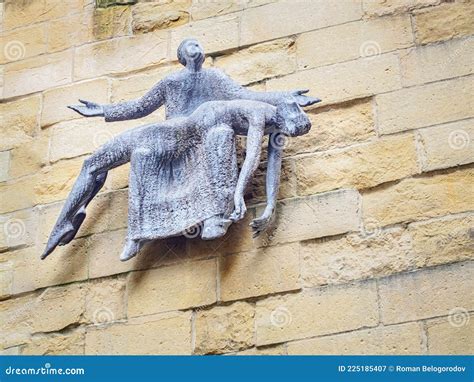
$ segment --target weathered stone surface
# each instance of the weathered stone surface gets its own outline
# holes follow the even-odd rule
[[[243,9],[245,5],[249,6],[249,4],[239,0],[217,0],[213,1],[193,0],[192,5],[189,9],[193,19],[194,20],[219,16],[225,14],[239,11]]]
[[[361,189],[369,188],[387,182],[403,178],[418,172],[417,158],[413,134],[406,134],[387,139],[383,139],[360,145],[354,146],[341,150],[331,151],[304,157],[296,161],[297,190],[299,195],[307,195],[339,188],[350,187]]]
[[[325,1],[318,0],[309,2],[279,2],[270,4],[255,8],[249,8],[245,10],[242,15],[241,36],[241,44],[246,45],[291,35],[314,29],[326,27],[360,19],[362,15],[361,5],[359,0],[341,3],[329,3]]]
[[[35,204],[34,191],[33,193],[34,180],[31,176],[26,178],[22,178],[14,181],[0,183],[0,195],[2,195],[2,202],[0,205],[0,214],[2,214],[31,207]]]
[[[0,64],[3,64],[20,60],[36,56],[46,52],[46,29],[44,23],[26,28],[9,32],[3,33],[0,39]]]
[[[474,75],[464,78],[456,79],[403,89],[390,93],[377,95],[376,99],[379,133],[386,134],[449,122],[474,116]]]
[[[200,20],[179,27],[175,29],[171,30],[171,52],[173,52],[173,58],[179,44],[186,38],[192,37],[198,39],[204,48],[207,54],[210,54],[235,48],[239,45],[239,15],[225,15],[216,18]]]
[[[9,177],[8,172],[9,174],[10,162],[10,152],[8,151],[4,151],[0,152],[0,182],[4,182],[4,181],[8,180]]]
[[[357,191],[351,190],[342,190],[308,197],[281,201],[277,207],[275,229],[260,240],[268,241],[268,243],[273,244],[304,240],[320,237],[334,235],[357,230],[359,225],[358,211],[359,207],[359,195]]]
[[[92,31],[92,24],[91,13],[82,13],[70,15],[69,13],[64,14],[69,16],[49,22],[47,27],[48,43],[48,52],[55,52],[67,49],[73,46],[79,46],[93,40]]]
[[[122,6],[113,6],[115,7],[97,8],[89,14],[91,18],[90,22],[92,23],[92,31],[93,37],[97,40],[108,39],[132,34],[131,21],[131,12],[130,7]]]
[[[474,71],[472,64],[472,58],[474,54],[474,37],[460,40],[449,41],[441,44],[422,46],[402,52],[400,56],[403,86],[409,86],[472,74]]]
[[[231,355],[242,355],[247,356],[252,355],[250,356],[261,355],[286,355],[286,350],[284,345],[278,345],[274,346],[270,346],[257,348],[256,347],[237,352],[235,353],[231,353]]]
[[[85,340],[85,330],[81,328],[69,334],[38,335],[33,337],[31,341],[22,349],[22,355],[80,355],[84,354]]]
[[[237,350],[254,345],[254,322],[255,308],[250,304],[243,302],[238,302],[228,306],[220,306],[204,311],[197,311],[195,321],[195,347],[194,352],[199,354],[214,353],[221,353]]]
[[[127,201],[128,193],[126,189],[121,191],[111,192],[100,194],[91,202],[87,209],[87,218],[81,227],[76,237],[81,237],[93,233],[97,233],[126,227],[128,206]],[[59,215],[63,202],[39,208],[39,218],[42,222],[38,234],[38,243],[46,243],[51,229],[51,228]],[[91,240],[95,240],[92,236]]]
[[[393,13],[399,13],[411,11],[411,10],[428,6],[438,4],[441,0],[363,0],[363,8],[366,14],[373,16],[381,16]]]
[[[126,309],[125,290],[126,286],[124,277],[94,280],[88,284],[88,288],[85,305],[85,312],[84,319],[89,322],[95,325],[102,325],[117,321],[125,318],[126,314]]]
[[[5,2],[3,26],[5,30],[27,26],[44,21],[48,21],[69,14],[80,12],[86,4],[85,0],[72,0],[65,2],[54,2],[53,6],[50,0],[25,1],[7,0]]]
[[[88,328],[86,334],[86,339],[85,354],[98,354],[102,355],[107,354],[114,354],[118,355],[131,354],[171,354],[175,355],[191,353],[191,312],[178,312],[174,313],[169,313],[130,320],[126,323],[119,323],[104,327]]]
[[[132,26],[134,33],[146,33],[158,29],[166,29],[175,27],[187,23],[189,20],[189,14],[188,10],[192,0],[181,0],[179,1],[175,1],[159,2],[155,3],[151,2],[147,2],[139,3],[132,7]]]
[[[472,155],[474,151],[474,118],[441,125],[419,130],[418,133],[419,139],[422,145],[422,149],[421,162],[423,171],[429,171],[447,168],[470,163],[474,161],[474,156]]]
[[[127,284],[128,317],[138,316],[211,304],[216,301],[217,268],[215,259],[194,262],[189,262],[182,264],[168,266],[147,271],[138,271],[131,274]],[[181,277],[175,277],[178,270]]]
[[[36,133],[36,134],[32,139],[17,146],[10,151],[10,169],[9,174],[11,179],[19,178],[20,177],[37,173],[48,163],[48,158],[50,134],[50,130],[43,130]]]
[[[365,141],[375,136],[373,114],[373,106],[370,100],[359,101],[344,103],[335,107],[318,108],[308,114],[312,123],[312,128],[309,133],[294,139],[289,139],[283,153],[285,156],[303,153],[332,149],[347,146],[351,144]]]
[[[31,247],[15,251],[11,253],[11,260],[14,265],[14,276],[12,289],[12,293],[17,294],[35,290],[36,289],[87,279],[88,275],[87,262],[87,239],[79,239],[71,243],[71,248],[68,250],[62,247],[57,256],[42,262],[39,257],[42,251],[42,247]]]
[[[416,41],[420,44],[426,44],[431,42],[447,40],[456,37],[460,37],[474,33],[474,27],[472,20],[474,17],[474,8],[471,2],[459,2],[448,4],[443,4],[436,7],[426,9],[415,13],[414,18]]]
[[[363,57],[375,56],[387,52],[411,46],[413,42],[410,19],[407,15],[393,17],[359,21],[322,29],[302,34],[297,40],[298,69],[307,69]]]
[[[10,249],[21,246],[30,246],[34,244],[39,221],[38,223],[38,215],[36,211],[32,209],[25,209],[23,210],[17,211],[3,215],[0,215],[0,250]]]
[[[113,78],[111,81],[111,102],[120,102],[138,98],[141,97],[149,91],[152,87],[155,84],[166,76],[174,72],[180,68],[177,63],[170,63],[151,70],[124,78]],[[163,115],[164,120],[164,114],[157,111],[153,113],[154,116]]]
[[[13,265],[14,267],[13,261],[11,261],[9,256],[2,256],[0,259],[0,300],[7,299],[12,295],[13,273]]]
[[[274,293],[298,289],[300,288],[299,277],[300,270],[299,255],[299,244],[291,244],[278,247],[271,247],[246,253],[226,256],[219,258],[220,286],[220,299],[223,301],[234,300]]]
[[[24,98],[10,102],[0,103],[0,107],[2,138],[0,145],[0,150],[6,150],[26,142],[30,142],[35,133],[38,129],[38,117],[40,109],[40,104],[41,100],[39,96],[31,96],[33,97]]]
[[[392,354],[396,355],[409,354],[422,354],[422,335],[419,323],[409,323],[406,324],[355,331],[347,333],[288,343],[288,355],[311,355],[324,354],[339,355],[343,354],[362,355],[383,355]]]
[[[25,60],[10,63],[5,66],[4,77],[4,85],[3,96],[7,98],[10,97],[33,93],[54,87],[63,85],[71,82],[72,64],[72,51],[65,51],[58,53],[43,55]]]
[[[454,325],[444,318],[427,323],[428,353],[433,354],[450,355],[457,354],[462,355],[471,354],[474,345],[474,341],[472,333],[474,332],[474,316],[467,312],[461,311],[459,318],[460,321],[453,321],[455,325]]]
[[[379,227],[400,222],[408,222],[421,219],[472,210],[474,203],[474,195],[471,191],[474,172],[471,168],[446,174],[435,175],[430,177],[409,178],[401,181],[397,184],[365,193],[362,199],[362,208],[364,221],[376,223]]]
[[[413,249],[416,254],[416,267],[432,266],[441,264],[467,260],[474,257],[474,245],[472,242],[472,229],[474,222],[474,216],[470,215],[461,215],[428,221],[418,222],[410,224],[408,228],[412,238],[413,245]]]
[[[77,284],[73,284],[63,287],[50,288],[40,293],[29,294],[24,296],[0,302],[0,320],[2,323],[0,339],[1,338],[0,346],[7,347],[23,343],[28,340],[29,336],[34,333],[58,331],[72,324],[80,322],[84,310],[85,296],[87,288],[83,285]]]
[[[291,294],[283,296],[273,297],[257,302],[256,314],[257,345],[262,345],[281,342],[320,335],[352,330],[364,327],[376,326],[378,322],[377,299],[376,287],[374,282],[367,282],[362,284],[352,284],[341,287],[330,287],[322,289],[310,289],[298,294]]]
[[[474,300],[473,296],[474,284],[474,267],[472,262],[466,262],[402,275],[381,280],[379,284],[379,289],[382,323],[390,324],[446,315],[454,308],[462,308],[468,310],[474,310]]]
[[[75,50],[74,65],[74,79],[78,80],[81,79],[97,77],[106,74],[122,73],[146,67],[154,64],[158,64],[167,60],[167,37],[165,32],[159,31],[132,37],[123,37],[86,45],[80,47]]]
[[[186,243],[182,238],[173,238],[166,240],[158,240],[144,247],[138,256],[126,262],[117,261],[121,254],[126,237],[126,230],[116,230],[118,231],[107,232],[97,235],[92,236],[88,243],[90,245],[89,272],[89,277],[94,278],[103,277],[128,272],[132,270],[138,270],[155,268],[159,266],[174,264],[209,256],[187,256]]]
[[[43,97],[43,105],[41,117],[41,125],[44,127],[62,121],[74,119],[79,117],[79,115],[65,106],[69,105],[76,104],[79,98],[82,99],[92,100],[99,103],[106,103],[108,100],[108,81],[105,79],[97,79],[73,84],[68,86],[55,88],[44,92]],[[92,121],[87,121],[90,126]],[[93,121],[96,123],[99,121]]]
[[[366,227],[367,232],[362,232],[358,234],[352,234],[339,238],[326,238],[315,241],[305,242],[302,246],[301,252],[302,270],[302,276],[305,286],[314,286],[330,284],[340,284],[360,279],[366,279],[388,275],[406,270],[414,266],[416,260],[411,249],[410,235],[403,229],[397,228],[382,231],[380,227]]]
[[[220,68],[232,78],[241,84],[246,84],[281,75],[287,74],[293,72],[296,67],[296,59],[294,41],[293,39],[282,39],[249,47],[230,55],[216,58],[215,66]]]
[[[300,89],[308,88],[326,103],[334,103],[394,90],[400,88],[399,66],[397,54],[388,53],[374,57],[370,57],[332,65],[298,72],[280,78],[272,79],[267,82],[267,91],[277,90]],[[327,81],[329,77],[332,81]]]

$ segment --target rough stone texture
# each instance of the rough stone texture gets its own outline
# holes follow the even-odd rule
[[[296,67],[296,57],[295,53],[294,40],[290,39],[281,39],[249,47],[231,55],[215,59],[215,66],[224,70],[225,73],[241,84],[246,84],[265,79],[290,73],[294,71]]]
[[[317,109],[312,113],[308,113],[313,127],[307,134],[302,136],[297,139],[289,139],[283,155],[288,156],[296,154],[333,149],[368,140],[375,135],[374,127],[372,102],[368,100],[344,103],[337,107],[329,107]]]
[[[87,328],[86,337],[85,354],[135,355],[144,354],[191,354],[191,312],[176,312],[159,315],[151,316],[130,320],[126,323],[119,323],[102,327]]]
[[[422,354],[422,335],[419,323],[409,323],[406,324],[355,331],[347,333],[288,343],[288,355],[295,355],[322,354],[343,355],[362,355],[385,354],[402,355],[407,354]]]
[[[445,319],[427,323],[427,338],[428,354],[457,354],[462,355],[471,354],[474,344],[473,334],[474,328],[474,315],[470,315],[466,312],[461,317],[461,321],[453,326],[450,322]]]
[[[416,42],[420,44],[426,44],[431,42],[447,40],[456,37],[460,37],[474,33],[474,27],[472,21],[474,17],[474,5],[469,1],[464,2],[457,2],[449,4],[443,4],[433,8],[428,8],[415,13],[414,18]]]
[[[0,64],[3,64],[33,57],[42,54],[46,52],[46,30],[44,24],[39,24],[27,28],[4,33],[0,38]]]
[[[441,0],[363,0],[363,8],[366,14],[370,16],[381,16],[393,13],[397,13],[406,12],[415,9],[438,4]]]
[[[376,326],[378,322],[377,295],[375,283],[369,283],[349,285],[342,287],[329,287],[325,289],[306,290],[296,295],[291,294],[280,297],[273,297],[257,302],[256,309],[256,319],[257,345],[276,343],[320,335],[352,330],[364,327]]]
[[[147,3],[139,3],[132,7],[132,26],[134,33],[144,33],[159,29],[163,29],[172,28],[183,24],[189,22],[189,14],[188,10],[192,0],[182,1],[169,2]]]
[[[38,230],[38,215],[36,211],[31,209],[26,209],[17,211],[3,215],[0,215],[0,250],[13,249],[22,246],[30,246],[35,243],[37,228]]]
[[[261,240],[268,240],[269,243],[274,244],[304,240],[320,237],[340,234],[358,229],[359,219],[358,220],[359,200],[359,196],[358,192],[351,190],[341,190],[303,198],[292,199],[283,201],[278,205],[275,230],[269,233],[267,238]]]
[[[41,170],[41,168],[48,164],[48,158],[50,134],[50,130],[41,130],[32,139],[18,145],[10,151],[10,155],[11,159],[9,175],[11,179],[13,179],[37,173]]]
[[[181,264],[168,266],[147,271],[139,271],[131,273],[129,278],[127,287],[128,315],[130,317],[201,306],[211,304],[216,301],[216,283],[217,272],[215,259],[195,262],[189,262]],[[182,277],[175,277],[178,269]],[[182,294],[185,289],[186,295]]]
[[[2,133],[2,139],[0,145],[0,150],[6,150],[26,142],[30,142],[38,129],[38,117],[40,110],[40,97],[36,96],[33,96],[0,104],[0,109]]]
[[[292,244],[276,247],[270,247],[260,251],[256,251],[248,253],[227,256],[219,258],[220,286],[220,299],[224,301],[242,299],[273,293],[299,289],[300,288],[299,277],[300,264],[299,263],[299,244]]]
[[[474,75],[464,78],[456,79],[403,89],[390,93],[377,95],[376,100],[378,119],[378,128],[380,133],[387,134],[411,129],[415,129],[462,119],[474,116]],[[418,112],[423,109],[423,113]]]
[[[37,57],[10,63],[5,66],[3,94],[4,97],[11,97],[33,93],[54,87],[64,85],[71,82],[72,78],[72,51],[65,51],[53,54],[43,55]]]
[[[447,263],[472,259],[474,256],[474,246],[472,240],[472,229],[474,222],[474,216],[470,215],[464,216],[464,215],[428,221],[409,224],[409,231],[411,235],[413,244],[413,249],[416,254],[416,263],[417,267],[432,266]]]
[[[342,3],[330,3],[320,0],[308,2],[279,2],[258,7],[246,9],[242,14],[241,29],[241,44],[245,45],[290,35],[310,30],[316,29],[360,19],[362,15],[361,5],[359,0]]]
[[[99,8],[94,9],[90,22],[92,22],[92,31],[93,37],[97,40],[107,39],[122,36],[131,35],[131,12],[130,7],[120,6],[115,6],[113,7],[103,8],[99,9]]]
[[[275,345],[277,346],[272,346],[256,348],[255,347],[250,349],[244,350],[236,353],[232,353],[229,355],[242,355],[246,356],[269,355],[286,355],[286,350],[284,346],[282,345]]]
[[[400,88],[399,66],[398,57],[394,54],[390,53],[374,57],[370,57],[318,68],[297,72],[284,77],[269,80],[267,83],[267,91],[280,90],[293,88],[298,89],[310,88],[315,89],[319,98],[323,99],[325,103],[334,103],[352,99],[390,91]],[[332,81],[326,81],[329,77]]]
[[[387,182],[403,178],[418,172],[417,158],[415,148],[415,141],[412,134],[406,134],[386,139],[378,140],[365,144],[353,146],[342,150],[336,150],[304,157],[296,161],[297,191],[299,195],[308,195],[344,187],[349,188],[366,189]]]
[[[16,181],[6,182],[0,183],[0,193],[2,196],[2,202],[0,205],[0,214],[2,214],[31,207],[34,205],[33,180],[30,176]]]
[[[360,21],[353,22],[302,34],[297,40],[297,50],[298,66],[301,70],[369,56],[375,56],[387,52],[411,46],[413,42],[410,20],[408,15],[394,17]]]
[[[379,286],[381,309],[381,319],[384,324],[390,324],[421,319],[438,316],[447,316],[453,308],[461,308],[469,311],[474,309],[473,286],[474,288],[474,262],[465,262],[433,269],[406,274],[397,278],[391,277],[380,281]]]
[[[21,353],[23,355],[80,355],[84,354],[85,340],[85,333],[84,329],[78,329],[69,334],[38,335],[33,337],[32,340],[23,347]]]
[[[436,126],[419,130],[419,140],[422,146],[421,162],[423,171],[429,171],[447,168],[470,163],[474,161],[474,157],[472,154],[474,151],[474,118]]]
[[[78,46],[93,40],[93,37],[91,29],[92,20],[89,13],[80,13],[52,21],[48,25],[47,31],[48,41],[48,52],[53,52],[65,50],[73,46]],[[69,16],[69,13],[64,14]]]
[[[194,352],[198,354],[214,353],[218,353],[234,351],[254,345],[254,322],[255,308],[250,304],[243,302],[238,302],[229,306],[216,307],[210,310],[202,311],[197,311],[195,319],[195,347]]]
[[[352,234],[339,238],[328,238],[305,242],[302,246],[301,252],[302,270],[302,276],[305,286],[313,286],[331,284],[341,284],[355,280],[384,276],[403,271],[415,265],[416,259],[412,252],[410,236],[404,230],[399,228],[382,231],[380,227],[369,226],[359,234]]]
[[[167,42],[165,32],[160,31],[132,37],[124,37],[86,45],[80,47],[75,50],[74,63],[74,79],[77,80],[101,76],[101,75],[113,73],[123,73],[132,70],[140,69],[153,64],[158,64],[167,60]],[[135,58],[131,61],[129,57]]]
[[[10,152],[6,151],[2,151],[4,152],[0,152],[0,182],[4,182],[4,181],[8,180],[9,177],[8,172],[9,174],[10,162]]]
[[[404,86],[420,85],[425,83],[472,74],[474,71],[472,63],[472,58],[474,54],[474,37],[464,39],[449,41],[444,43],[418,47],[414,49],[410,49],[405,52],[401,53],[400,60],[401,64],[402,80]]]
[[[376,223],[379,227],[399,222],[407,222],[424,218],[432,217],[472,210],[474,203],[474,196],[471,191],[474,172],[471,168],[457,171],[447,174],[442,174],[429,177],[407,178],[394,185],[381,188],[364,194],[362,200],[362,209],[364,221]]]
[[[217,16],[242,10],[244,7],[244,5],[249,5],[249,3],[245,4],[245,2],[238,0],[219,0],[211,1],[193,0],[192,5],[189,9],[192,16],[193,20],[197,20],[205,18],[215,17]]]
[[[78,118],[79,115],[65,106],[76,103],[79,98],[84,99],[91,99],[97,102],[103,103],[108,101],[108,81],[105,79],[98,79],[96,80],[86,81],[63,87],[56,88],[43,92],[43,105],[41,117],[41,125],[44,127],[63,121]]]

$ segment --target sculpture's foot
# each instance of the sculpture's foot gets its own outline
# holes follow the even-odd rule
[[[139,241],[133,240],[127,240],[127,241],[124,248],[122,253],[120,256],[120,260],[122,261],[126,261],[134,257],[140,251],[141,245]]]
[[[203,228],[201,235],[202,240],[211,240],[216,239],[225,235],[229,226],[232,224],[231,220],[223,218],[217,215],[212,217],[205,220]]]
[[[85,206],[82,206],[75,215],[72,220],[72,225],[74,229],[64,235],[61,239],[59,243],[59,246],[63,246],[69,243],[76,235],[86,216],[86,213]]]
[[[67,223],[62,227],[55,227],[51,235],[44,252],[41,256],[41,259],[45,259],[49,254],[51,254],[58,245],[65,245],[61,243],[67,243],[72,240],[71,235],[73,238],[77,230],[71,223]]]

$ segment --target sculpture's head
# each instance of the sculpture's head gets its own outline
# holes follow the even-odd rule
[[[199,42],[195,39],[190,38],[182,41],[177,50],[177,56],[180,63],[184,66],[193,70],[200,70],[204,61],[205,57],[204,51],[202,47]]]
[[[279,130],[286,135],[293,137],[303,135],[309,132],[311,127],[311,123],[308,117],[295,100],[291,98],[278,104],[276,111],[276,125]]]

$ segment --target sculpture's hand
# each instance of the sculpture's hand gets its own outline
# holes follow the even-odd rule
[[[305,90],[298,90],[291,92],[291,94],[295,99],[296,101],[301,107],[308,106],[321,102],[321,99],[303,95],[309,91],[308,89],[303,89]]]
[[[79,99],[79,101],[84,105],[71,105],[67,107],[71,109],[82,115],[87,117],[104,116],[104,111],[102,106],[96,103],[84,100]]]
[[[247,211],[245,202],[243,196],[239,195],[236,195],[234,199],[234,210],[232,213],[229,218],[231,221],[236,222],[242,219],[245,215],[246,211]]]
[[[272,208],[266,208],[264,212],[260,217],[253,220],[250,224],[252,228],[254,238],[257,237],[268,228],[271,222],[274,215],[274,209]]]

